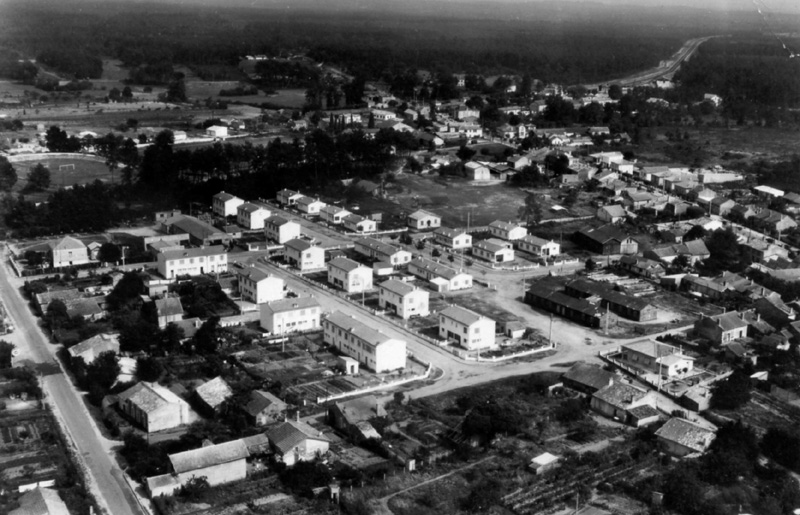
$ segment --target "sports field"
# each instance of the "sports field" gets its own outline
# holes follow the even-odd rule
[[[51,173],[51,185],[46,191],[26,194],[26,198],[36,201],[45,200],[49,194],[61,187],[68,187],[73,185],[90,183],[98,179],[104,182],[110,182],[112,178],[108,168],[103,162],[89,160],[78,158],[51,158],[43,157],[42,159],[13,163],[18,175],[18,180],[12,190],[15,193],[19,193],[26,188],[28,175],[31,169],[40,163],[49,168]],[[118,174],[115,174],[114,180],[119,181]]]

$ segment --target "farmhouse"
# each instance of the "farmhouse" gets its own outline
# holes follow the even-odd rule
[[[276,459],[288,466],[292,466],[301,461],[311,461],[327,453],[329,448],[329,439],[306,423],[297,421],[288,421],[280,424],[266,433],[267,438],[275,452]]]
[[[474,244],[472,250],[473,256],[495,263],[500,263],[514,260],[514,250],[501,242],[492,239],[488,240],[482,240]]]
[[[405,250],[393,246],[373,238],[363,238],[355,241],[355,251],[366,257],[380,261],[389,263],[396,267],[407,264],[411,261],[412,254]]]
[[[405,282],[394,279],[392,279],[379,284],[379,304],[382,309],[386,309],[393,310],[396,315],[404,319],[407,319],[413,316],[427,316],[429,313],[429,292],[415,287]]]
[[[715,433],[711,430],[684,419],[675,417],[669,420],[658,430],[655,433],[659,441],[668,453],[678,457],[683,457],[691,454],[702,453],[706,451],[715,438]]]
[[[525,251],[542,258],[554,257],[560,254],[561,252],[560,244],[555,242],[552,240],[549,241],[532,235],[528,235],[515,242],[519,250]]]
[[[285,258],[286,262],[302,271],[314,270],[324,268],[325,251],[322,247],[315,246],[306,240],[298,239],[291,239],[285,243]]]
[[[275,241],[280,244],[284,244],[288,241],[299,237],[301,233],[301,226],[297,223],[280,216],[271,216],[264,221],[264,229],[266,238]]]
[[[317,330],[320,326],[321,308],[318,301],[312,297],[300,297],[277,300],[260,305],[260,325],[271,334],[278,335],[290,333]]]
[[[189,407],[188,403],[166,388],[156,383],[141,382],[118,395],[118,405],[121,410],[149,433],[171,429],[190,424],[200,418]]]
[[[327,263],[328,275],[328,282],[333,285],[344,290],[349,293],[356,293],[366,291],[372,289],[373,284],[372,275],[372,270],[351,259],[342,257],[338,257]]]
[[[428,229],[434,229],[441,226],[441,217],[427,211],[422,210],[418,210],[408,215],[407,224],[410,228],[419,230]]]
[[[410,262],[408,268],[408,273],[429,281],[437,286],[437,291],[454,291],[471,288],[473,280],[471,275],[463,272],[459,272],[443,265],[423,258],[417,258]]]
[[[239,290],[243,298],[257,304],[273,301],[283,298],[284,294],[285,282],[281,278],[273,276],[257,268],[251,266],[238,272],[239,284]]]
[[[237,214],[238,207],[244,204],[244,200],[223,191],[213,196],[212,201],[212,211],[218,216],[224,217],[231,216],[236,216]]]
[[[264,229],[264,221],[271,216],[271,212],[260,205],[247,202],[240,205],[237,209],[237,223],[244,228],[250,230],[259,230]]]
[[[527,228],[508,222],[498,221],[491,222],[488,227],[491,234],[496,237],[505,240],[513,241],[523,239],[527,234]]]
[[[445,227],[440,227],[434,231],[434,241],[437,243],[455,250],[471,248],[472,244],[472,236],[464,230]]]
[[[388,372],[406,367],[406,342],[388,336],[355,318],[340,312],[336,311],[322,321],[325,342],[332,345],[345,354],[357,360],[363,365],[378,373]]]
[[[49,243],[49,255],[51,264],[53,268],[59,268],[67,266],[75,266],[89,263],[88,249],[83,242],[69,236],[67,236],[57,241]]]
[[[167,279],[174,279],[179,276],[191,276],[214,273],[221,273],[227,271],[227,255],[223,246],[212,246],[168,251],[160,253],[157,258],[157,267],[160,274]]]
[[[493,347],[495,344],[496,322],[475,312],[459,306],[450,306],[439,313],[439,336],[449,340],[453,340],[466,349],[473,350]]]

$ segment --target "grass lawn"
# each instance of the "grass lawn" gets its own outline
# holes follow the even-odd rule
[[[31,201],[45,200],[48,195],[63,186],[69,186],[90,183],[97,179],[106,182],[111,181],[111,175],[105,164],[101,162],[72,158],[42,158],[41,160],[13,163],[18,175],[18,180],[13,189],[13,193],[19,193],[26,187],[28,174],[32,168],[41,163],[50,169],[51,175],[51,186],[45,191],[25,195]],[[61,165],[74,165],[74,169],[64,170],[58,170]],[[116,181],[120,177],[115,177]]]
[[[305,89],[283,89],[281,90],[277,90],[276,94],[264,97],[263,101],[289,108],[300,108],[306,103]]]

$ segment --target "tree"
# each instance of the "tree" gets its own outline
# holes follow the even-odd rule
[[[476,153],[476,151],[464,145],[462,145],[456,153],[456,156],[463,161],[466,161],[472,158]]]
[[[157,381],[161,376],[163,369],[158,360],[152,357],[141,357],[136,360],[135,376],[141,381],[152,382]]]
[[[13,355],[14,345],[3,340],[0,340],[0,369],[6,369],[11,368],[12,364],[12,359]]]
[[[121,92],[118,88],[114,87],[109,92],[108,98],[110,101],[117,102],[121,100],[122,96]]]
[[[538,194],[530,193],[526,196],[524,205],[519,210],[519,217],[525,221],[529,225],[532,223],[537,224],[541,221],[542,215],[542,196]]]
[[[194,348],[197,353],[202,354],[213,354],[216,352],[218,345],[219,317],[211,317],[203,323],[196,333],[193,338]]]
[[[122,255],[120,247],[110,242],[107,242],[102,244],[98,252],[98,260],[104,263],[116,263],[121,259]]]
[[[611,84],[608,89],[608,95],[610,99],[614,100],[618,100],[622,98],[623,94],[622,87],[618,84]]]
[[[166,96],[166,101],[172,101],[183,102],[187,101],[186,90],[186,86],[182,76],[176,76],[169,84],[167,89]]]
[[[32,168],[28,176],[28,182],[27,189],[34,191],[44,191],[50,186],[51,180],[51,173],[49,169],[41,163],[39,163]]]
[[[92,363],[87,365],[86,370],[86,381],[88,385],[94,384],[106,391],[115,383],[119,374],[121,369],[118,362],[118,358],[115,352],[111,351],[101,353]]]
[[[751,387],[750,379],[743,371],[737,370],[725,380],[716,382],[712,388],[712,396],[711,403],[712,407],[721,409],[734,410],[739,408],[750,401],[751,395],[750,391]]]
[[[470,493],[462,502],[462,508],[468,512],[479,513],[487,513],[494,506],[499,504],[501,500],[502,484],[499,479],[492,477],[485,477],[478,481],[477,484],[471,485]]]
[[[13,165],[9,162],[7,158],[0,156],[0,191],[10,191],[12,187],[16,184],[18,178],[17,173]]]
[[[707,230],[701,225],[694,225],[684,236],[684,241],[690,241],[698,239],[703,239],[707,234]]]
[[[711,234],[705,242],[710,252],[710,257],[705,261],[705,265],[714,271],[740,271],[745,264],[742,259],[737,236],[730,227],[726,229],[718,229]]]
[[[395,392],[393,396],[394,402],[398,405],[402,405],[405,399],[405,395],[401,392]]]
[[[194,476],[186,482],[181,488],[179,494],[182,497],[192,501],[198,500],[202,494],[210,488],[210,486],[206,476]]]
[[[133,98],[132,90],[129,86],[125,86],[122,91],[121,96],[124,100],[129,101]]]

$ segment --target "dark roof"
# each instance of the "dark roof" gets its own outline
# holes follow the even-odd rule
[[[285,409],[286,404],[271,393],[259,390],[251,391],[249,402],[245,406],[243,410],[252,416],[256,416],[270,406],[274,405],[281,410]]]
[[[590,387],[595,390],[598,390],[609,385],[616,378],[615,374],[604,369],[597,365],[585,363],[577,363],[563,374],[563,379],[569,380],[582,385]]]
[[[647,391],[631,385],[623,383],[614,383],[596,392],[593,396],[598,399],[608,403],[618,408],[627,409],[627,406],[634,402],[643,398],[647,395]]]
[[[715,437],[715,432],[683,419],[677,418],[672,418],[654,434],[661,438],[681,445],[702,453]]]
[[[595,229],[585,230],[578,231],[580,232],[578,233],[598,243],[603,244],[613,240],[619,241],[623,241],[629,237],[626,234],[616,227],[610,225],[606,225]]]
[[[324,441],[328,441],[327,437],[306,423],[294,421],[287,421],[279,425],[267,432],[267,436],[271,443],[284,454],[288,453],[295,447],[307,439],[314,439]]]

